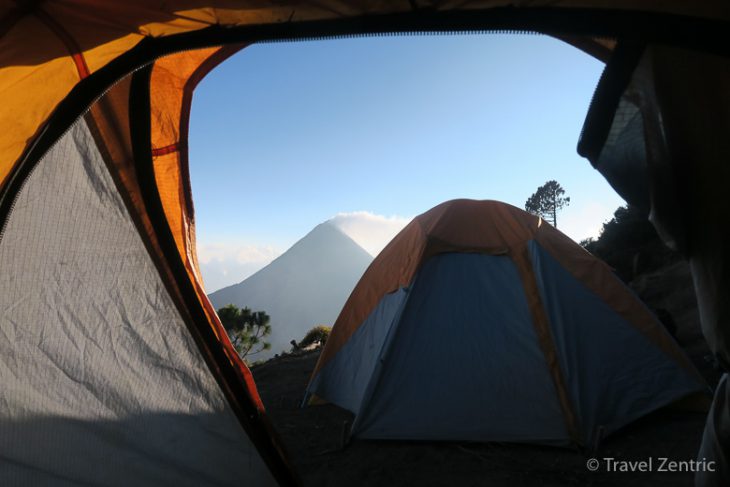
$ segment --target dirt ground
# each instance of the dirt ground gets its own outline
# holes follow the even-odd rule
[[[599,450],[591,455],[569,449],[496,443],[353,441],[345,445],[343,439],[352,414],[333,405],[300,408],[300,403],[319,352],[315,351],[298,356],[279,357],[252,368],[262,399],[304,486],[423,486],[493,486],[498,487],[539,486],[622,486],[689,486],[693,484],[693,474],[689,472],[658,472],[656,462],[663,457],[678,461],[695,460],[704,427],[704,414],[663,409],[643,418],[604,440]],[[713,387],[719,375],[713,366],[700,331],[690,289],[677,283],[686,283],[686,269],[679,267],[673,270],[680,277],[666,279],[667,275],[649,276],[636,289],[650,305],[664,306],[674,314],[678,325],[678,340]],[[606,472],[605,457],[631,461],[654,459],[653,472]],[[589,471],[585,463],[592,457],[601,459],[598,471]]]

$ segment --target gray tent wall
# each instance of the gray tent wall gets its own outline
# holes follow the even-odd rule
[[[173,303],[127,211],[84,120],[80,119],[40,162],[26,182],[11,213],[0,246],[0,368],[3,383],[0,392],[0,486],[51,485],[88,485],[111,486],[146,485],[240,485],[242,477],[250,485],[276,485],[272,475],[231,409]]]
[[[362,438],[533,442],[551,444],[569,444],[569,438],[547,368],[532,325],[529,308],[521,286],[518,271],[507,256],[450,253],[432,257],[422,267],[414,283],[399,322],[381,374],[368,404],[362,408],[353,433]]]
[[[308,388],[302,405],[306,405],[313,393],[324,398],[354,413],[359,414],[369,384],[383,355],[387,337],[400,315],[408,294],[407,290],[402,288],[383,297],[378,305],[337,355],[335,359],[323,369],[322,373],[318,374]]]

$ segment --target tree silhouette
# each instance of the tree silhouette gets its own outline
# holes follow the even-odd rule
[[[253,311],[246,307],[240,309],[233,304],[229,304],[224,307],[219,309],[217,313],[223,325],[226,329],[228,333],[232,343],[242,359],[256,354],[271,348],[271,344],[263,340],[271,333],[270,317],[265,311]]]
[[[570,197],[564,197],[565,191],[556,180],[550,180],[538,188],[535,193],[528,198],[525,204],[525,210],[531,213],[541,217],[551,223],[557,228],[557,212],[570,204]]]
[[[583,240],[581,244],[586,250],[603,260],[614,269],[617,275],[626,282],[633,280],[638,274],[655,271],[665,266],[681,260],[681,255],[670,249],[662,242],[653,226],[644,212],[635,207],[629,206],[621,206],[615,212],[613,218],[603,224],[600,236],[596,239],[592,238]]]

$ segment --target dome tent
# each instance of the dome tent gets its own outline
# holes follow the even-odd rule
[[[601,437],[656,409],[683,398],[708,391],[703,379],[665,329],[604,263],[544,221],[517,208],[497,201],[456,200],[444,203],[417,217],[387,245],[359,281],[335,324],[308,386],[307,395],[329,401],[356,413],[351,433],[356,437],[375,439],[504,441],[562,445],[595,445]]]

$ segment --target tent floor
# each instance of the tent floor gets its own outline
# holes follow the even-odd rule
[[[279,357],[252,368],[262,398],[276,427],[305,486],[429,486],[497,486],[514,487],[524,485],[563,486],[681,486],[692,485],[692,472],[656,472],[659,457],[680,461],[695,460],[704,425],[704,414],[660,410],[636,422],[606,439],[595,456],[599,458],[612,457],[619,460],[636,461],[654,458],[654,472],[607,472],[603,460],[599,472],[591,472],[586,467],[587,456],[574,450],[524,445],[498,444],[362,441],[355,441],[342,448],[344,424],[353,420],[350,413],[332,405],[298,408],[319,352],[315,351],[303,355]]]

